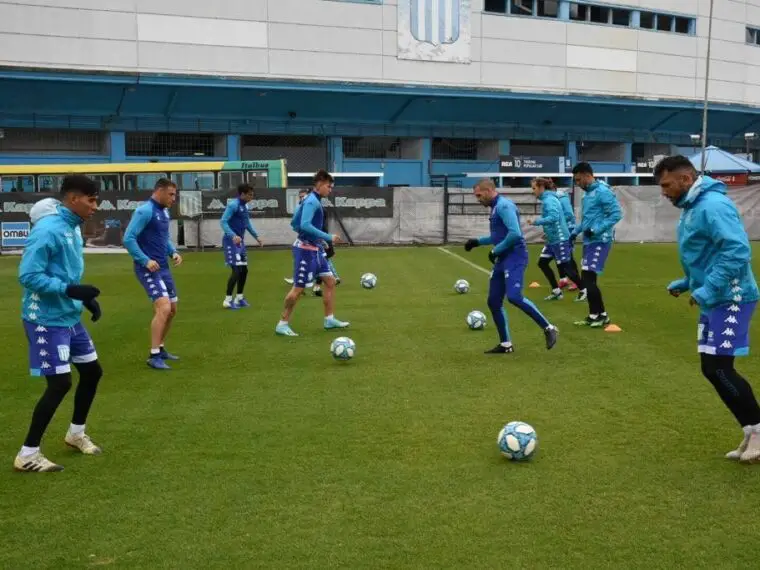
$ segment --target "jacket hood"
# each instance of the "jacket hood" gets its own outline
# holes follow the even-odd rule
[[[30,217],[31,223],[34,224],[44,217],[58,213],[58,206],[61,204],[60,201],[54,198],[46,198],[34,204],[29,213]]]
[[[717,192],[723,194],[727,194],[727,186],[722,182],[706,176],[699,176],[692,186],[677,202],[676,206],[680,208],[690,208],[701,196],[710,192]]]

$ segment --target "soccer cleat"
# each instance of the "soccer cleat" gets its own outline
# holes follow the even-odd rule
[[[563,296],[562,292],[556,293],[552,292],[550,295],[544,298],[544,301],[553,301],[562,300]]]
[[[36,453],[26,456],[17,455],[14,461],[14,470],[21,472],[56,472],[64,470],[63,466],[54,463],[48,460],[41,452],[37,451]]]
[[[331,318],[325,318],[324,322],[324,326],[325,330],[336,329],[340,329],[349,327],[350,323],[348,322],[341,321],[333,317]]]
[[[294,281],[292,278],[284,278],[284,281],[288,284],[293,285]]]
[[[742,441],[736,450],[728,452],[725,456],[725,458],[735,461],[739,461],[742,455],[747,449],[751,434],[751,431],[746,431]]]
[[[544,333],[546,341],[546,346],[547,350],[551,350],[555,345],[557,343],[559,330],[553,325],[551,325],[544,329]]]
[[[236,300],[234,303],[236,308],[245,308],[250,307],[250,305],[246,299],[242,298],[243,299]]]
[[[235,302],[233,301],[227,301],[226,298],[223,302],[223,308],[231,310],[235,310],[238,308]]]
[[[586,317],[586,318],[580,321],[575,321],[573,324],[576,326],[589,326],[593,323],[593,319],[589,318],[591,317]]]
[[[510,346],[506,347],[500,344],[489,350],[484,351],[485,354],[509,354],[514,352],[514,347]]]
[[[278,324],[275,330],[276,334],[282,336],[296,337],[299,335],[294,332],[288,324],[280,325]]]
[[[603,328],[611,323],[611,319],[606,315],[600,316],[596,319],[592,320],[589,326],[592,328]]]
[[[99,455],[102,453],[102,449],[94,443],[86,433],[82,432],[83,433],[75,434],[67,433],[64,440],[65,444],[70,447],[80,450],[84,455]]]
[[[756,463],[760,462],[760,433],[753,431],[749,437],[746,448],[740,455],[740,461],[743,463]]]
[[[318,297],[322,297],[323,295],[322,291],[320,286],[315,285],[313,288],[313,294]]]
[[[583,302],[587,301],[587,290],[584,289],[579,291],[578,297],[576,298],[574,302]]]
[[[152,355],[147,361],[147,365],[153,369],[162,370],[169,370],[171,369],[166,363],[160,356],[161,355]]]
[[[159,354],[159,357],[163,360],[175,361],[179,361],[180,357],[171,353],[167,352],[165,348],[161,348],[161,350]]]

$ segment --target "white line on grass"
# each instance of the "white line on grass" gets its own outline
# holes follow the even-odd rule
[[[458,254],[455,253],[448,250],[443,247],[436,248],[440,251],[456,258],[468,265],[488,275],[492,274],[490,271]]]

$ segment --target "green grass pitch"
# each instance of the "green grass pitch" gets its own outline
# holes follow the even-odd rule
[[[88,255],[85,280],[102,288],[103,321],[89,326],[106,372],[87,429],[106,452],[100,457],[82,457],[66,449],[62,440],[72,410],[70,393],[43,440],[43,452],[67,468],[62,474],[16,474],[10,469],[43,384],[27,376],[27,350],[19,319],[18,258],[0,257],[0,344],[0,427],[0,568],[350,568],[580,568],[753,568],[757,563],[752,530],[760,502],[760,468],[729,463],[722,456],[739,442],[741,432],[700,373],[696,351],[696,310],[666,294],[665,285],[682,274],[673,245],[617,244],[601,282],[608,310],[623,333],[574,329],[572,322],[586,313],[569,295],[561,303],[543,303],[546,288],[525,291],[560,329],[558,347],[547,353],[541,331],[515,308],[507,307],[517,353],[505,356],[481,354],[497,342],[492,321],[481,333],[467,329],[464,316],[472,309],[486,310],[487,275],[436,248],[339,249],[335,261],[344,281],[338,288],[336,316],[350,321],[358,355],[350,363],[335,362],[329,353],[330,340],[341,334],[322,331],[322,302],[310,294],[302,299],[292,324],[300,338],[277,338],[274,333],[292,264],[288,251],[252,251],[247,296],[253,307],[235,313],[221,310],[227,272],[220,253],[191,253],[175,272],[181,306],[167,347],[184,359],[166,374],[146,368],[150,306],[124,255]],[[527,464],[510,463],[499,455],[495,436],[508,420],[526,420],[539,432],[539,454]],[[760,389],[760,364],[754,356],[739,360],[739,369]],[[451,249],[487,269],[486,250]],[[379,286],[370,292],[358,286],[361,273],[376,272]],[[543,282],[533,247],[527,281]],[[469,295],[454,294],[453,283],[460,277],[472,283]]]

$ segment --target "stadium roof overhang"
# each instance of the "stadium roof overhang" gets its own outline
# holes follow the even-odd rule
[[[333,134],[411,134],[419,129],[452,130],[451,136],[470,128],[487,137],[487,132],[502,132],[516,138],[566,138],[574,133],[597,133],[597,139],[616,138],[623,133],[636,133],[635,139],[657,141],[662,136],[686,137],[701,130],[701,106],[700,102],[533,93],[396,85],[262,81],[212,77],[187,77],[152,75],[87,74],[0,69],[0,127],[20,126],[156,130]],[[711,105],[709,133],[723,144],[760,124],[760,108],[717,104]]]

